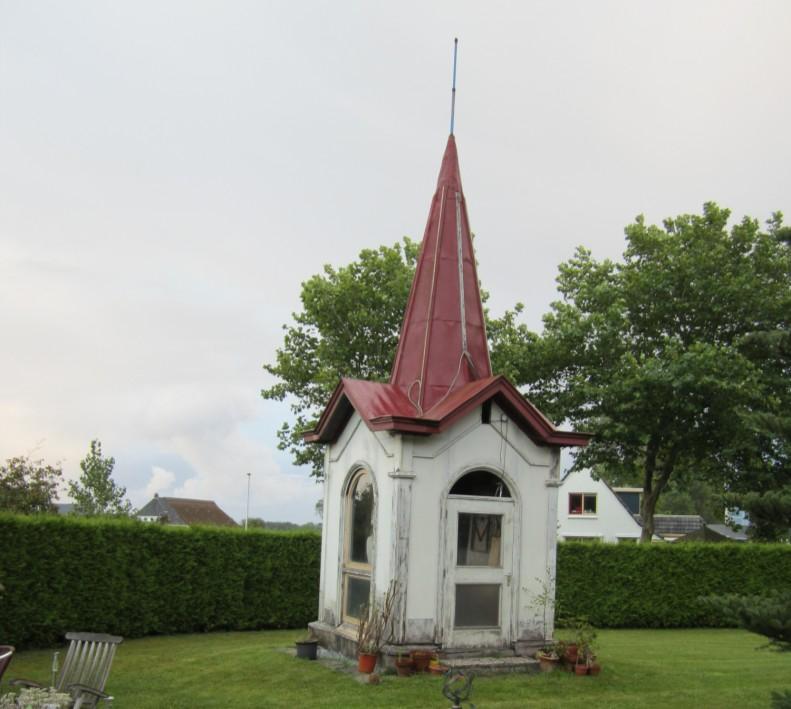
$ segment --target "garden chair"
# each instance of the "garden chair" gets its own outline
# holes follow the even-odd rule
[[[58,691],[70,693],[74,699],[73,709],[86,709],[95,707],[100,700],[111,702],[112,698],[103,691],[117,647],[124,638],[105,634],[83,633],[67,633],[66,638],[70,643],[62,666],[53,685]],[[26,687],[45,687],[33,681],[15,679],[9,684]]]
[[[6,645],[0,645],[0,680],[2,680],[2,677],[6,669],[10,662],[15,650],[14,646]]]

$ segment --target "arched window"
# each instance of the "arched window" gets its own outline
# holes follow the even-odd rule
[[[482,470],[477,470],[468,473],[461,477],[453,486],[449,494],[456,495],[494,497],[510,498],[511,494],[509,489],[505,482],[498,476],[488,471]]]
[[[370,473],[362,468],[352,478],[347,489],[345,504],[345,519],[343,567],[343,619],[354,623],[358,622],[369,602],[373,556],[373,537],[374,491]]]

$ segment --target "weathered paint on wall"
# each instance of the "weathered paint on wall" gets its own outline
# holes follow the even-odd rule
[[[443,639],[442,614],[446,599],[442,561],[446,547],[456,542],[447,538],[446,506],[448,493],[455,481],[467,472],[481,468],[499,475],[507,482],[514,500],[512,576],[509,589],[512,612],[507,622],[510,641],[542,631],[543,613],[533,602],[543,580],[554,577],[559,449],[537,446],[494,404],[489,425],[481,423],[480,408],[469,414],[446,431],[435,436],[421,437],[370,431],[355,413],[337,441],[328,447],[325,464],[325,491],[320,602],[320,621],[337,626],[341,617],[344,495],[350,476],[361,466],[370,471],[375,486],[373,593],[380,598],[393,578],[399,581],[403,595],[395,641],[411,643],[438,642]]]

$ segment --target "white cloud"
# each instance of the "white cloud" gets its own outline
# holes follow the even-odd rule
[[[151,470],[151,477],[145,488],[144,493],[146,499],[150,499],[156,494],[163,496],[168,496],[170,492],[170,488],[177,476],[173,472],[157,466],[153,466]]]

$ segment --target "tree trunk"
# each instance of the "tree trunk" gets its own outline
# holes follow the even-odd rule
[[[652,438],[647,446],[643,494],[641,504],[641,516],[643,529],[641,535],[640,542],[651,542],[654,534],[654,514],[659,497],[666,486],[674,469],[677,456],[677,449],[674,445],[669,451],[662,465],[658,479],[654,480],[656,472],[656,465],[660,447],[659,442]]]

